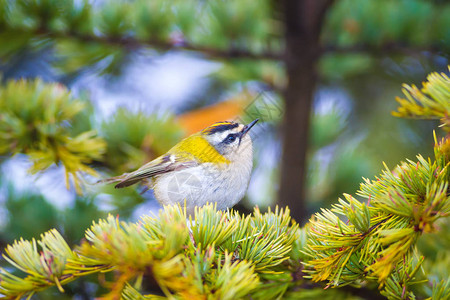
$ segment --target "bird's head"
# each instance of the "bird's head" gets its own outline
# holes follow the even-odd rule
[[[258,118],[247,125],[235,122],[218,122],[208,127],[201,131],[201,135],[223,156],[230,161],[235,161],[247,152],[252,152],[252,142],[250,137],[248,134],[249,130],[258,122]]]

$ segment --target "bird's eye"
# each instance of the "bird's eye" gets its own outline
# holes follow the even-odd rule
[[[230,134],[225,138],[224,142],[228,144],[233,143],[236,139],[236,135],[234,134]]]

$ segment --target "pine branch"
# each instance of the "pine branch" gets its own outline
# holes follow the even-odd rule
[[[17,241],[12,245],[8,245],[5,251],[4,258],[16,268],[28,275],[23,279],[1,268],[0,281],[0,293],[8,299],[13,299],[31,295],[40,290],[56,285],[61,292],[65,291],[61,286],[73,280],[79,274],[75,273],[68,274],[66,271],[66,263],[69,259],[73,259],[76,255],[69,247],[60,234],[55,229],[41,235],[41,239],[37,242],[33,238],[32,242],[23,240]],[[38,251],[39,244],[41,251]]]
[[[422,234],[436,230],[434,226],[437,219],[450,216],[450,206],[448,184],[450,177],[449,155],[441,150],[449,148],[450,140],[444,139],[435,145],[435,161],[425,160],[419,154],[417,162],[402,163],[393,172],[386,168],[382,175],[373,181],[365,180],[357,194],[369,200],[367,204],[359,201],[348,195],[330,210],[323,209],[311,219],[308,229],[308,241],[302,252],[308,257],[306,274],[314,281],[328,281],[329,286],[339,286],[377,280],[383,293],[389,297],[404,295],[410,293],[409,286],[417,281],[415,275],[423,260],[414,250],[417,241]],[[342,215],[348,219],[348,223],[343,222],[337,215]]]
[[[61,64],[61,68],[71,71],[78,67],[96,62],[110,55],[115,56],[114,63],[120,62],[125,54],[121,52],[145,48],[151,48],[163,51],[176,50],[194,51],[215,59],[226,59],[267,60],[282,61],[286,59],[282,44],[282,29],[274,31],[269,25],[274,23],[265,5],[255,5],[250,2],[235,1],[227,3],[209,2],[197,9],[198,3],[186,1],[177,3],[172,10],[162,1],[147,3],[143,1],[116,3],[95,9],[87,2],[75,5],[73,1],[68,1],[61,4],[48,2],[4,1],[3,6],[8,9],[0,10],[0,26],[4,32],[3,38],[12,44],[0,50],[0,56],[6,56],[28,44],[37,44],[33,41],[39,40],[45,43],[54,40],[60,43],[75,41],[79,44],[88,44],[87,49],[71,58],[67,66]],[[320,53],[351,53],[360,52],[378,55],[397,53],[412,55],[425,51],[440,54],[440,45],[428,45],[418,46],[413,43],[405,43],[373,41],[373,45],[369,42],[355,40],[352,46],[344,47],[331,44],[325,40]],[[323,15],[325,9],[318,13]],[[198,17],[202,22],[196,22]]]
[[[423,82],[423,86],[420,90],[414,85],[410,86],[405,84],[403,86],[403,94],[405,95],[406,99],[398,97],[396,99],[400,106],[397,111],[392,113],[394,116],[401,117],[427,119],[441,119],[441,127],[443,127],[445,131],[450,132],[450,78],[444,73],[439,74],[435,72],[427,75],[427,82]]]
[[[65,86],[53,83],[44,83],[41,79],[27,80],[9,81],[0,87],[0,155],[12,156],[19,153],[26,154],[33,164],[29,171],[33,173],[41,172],[55,165],[62,165],[66,173],[66,185],[69,189],[72,179],[76,190],[80,195],[82,187],[82,173],[98,176],[92,165],[107,167],[117,173],[124,172],[137,168],[153,157],[163,154],[177,141],[182,137],[182,131],[171,116],[160,116],[152,115],[148,116],[143,113],[132,113],[123,109],[119,109],[114,116],[100,125],[100,137],[93,128],[97,126],[91,123],[93,108],[87,101],[73,98]],[[112,197],[117,207],[125,204],[124,194],[117,201]]]
[[[270,275],[270,281],[283,280],[292,245],[296,237],[298,226],[291,223],[288,210],[279,210],[262,214],[257,210],[245,219],[234,211],[222,212],[210,204],[197,210],[194,218],[189,221],[189,226],[192,230],[191,237],[186,222],[186,212],[178,206],[170,206],[161,211],[158,217],[145,216],[137,223],[120,222],[111,216],[94,224],[86,232],[86,240],[72,252],[55,230],[45,234],[39,244],[43,251],[38,249],[35,241],[30,242],[22,241],[9,247],[5,259],[17,268],[28,274],[25,278],[18,277],[3,269],[0,275],[0,292],[10,299],[31,295],[37,291],[55,285],[62,291],[62,285],[78,277],[101,272],[114,272],[116,279],[111,285],[108,296],[117,297],[125,291],[127,295],[135,293],[128,285],[140,288],[143,276],[152,276],[166,296],[174,295],[183,298],[204,295],[214,295],[221,299],[236,299],[252,293]],[[217,230],[220,223],[225,224],[223,230]],[[50,235],[57,237],[49,240]],[[237,226],[243,224],[247,225],[243,227]]]
[[[309,268],[305,271],[313,281],[328,281],[328,286],[338,286],[361,283],[377,279],[382,294],[393,299],[414,298],[410,286],[424,281],[417,280],[416,274],[425,259],[417,253],[415,246],[421,235],[436,230],[434,226],[438,219],[450,216],[450,138],[438,141],[435,135],[435,161],[417,155],[418,162],[408,161],[399,165],[392,171],[387,168],[380,177],[373,181],[365,180],[357,194],[368,200],[367,204],[360,202],[349,195],[345,195],[346,201],[339,199],[339,204],[333,206],[333,210],[324,210],[312,218],[308,227],[308,242],[302,248],[307,260],[305,265]],[[396,98],[401,105],[398,111],[392,114],[400,117],[441,118],[442,124],[446,130],[450,95],[450,81],[445,74],[432,73],[428,77],[428,81],[421,90],[405,85],[404,93],[408,100]],[[448,294],[447,281],[434,284],[433,295]],[[345,224],[337,215],[342,215],[349,220]]]
[[[81,100],[72,98],[68,90],[63,85],[45,83],[38,79],[33,81],[22,80],[16,81],[10,81],[0,88],[0,155],[13,155],[19,153],[27,154],[33,163],[30,171],[34,173],[44,170],[54,164],[63,164],[66,174],[66,184],[69,188],[69,177],[73,178],[77,192],[81,192],[80,182],[78,174],[84,172],[93,175],[97,174],[88,164],[95,160],[100,159],[105,150],[106,145],[104,141],[96,136],[96,132],[92,130],[82,132],[78,134],[71,132],[69,127],[86,106]]]
[[[328,281],[328,286],[339,286],[373,280],[379,281],[382,294],[389,298],[400,299],[414,297],[409,287],[419,282],[415,276],[424,259],[415,250],[415,245],[422,234],[436,230],[434,225],[439,218],[450,216],[449,186],[450,172],[450,139],[443,139],[438,142],[435,135],[435,161],[426,160],[418,154],[418,162],[409,161],[401,164],[393,171],[387,169],[374,181],[365,180],[357,194],[369,200],[367,205],[354,199],[349,195],[331,210],[323,210],[310,221],[308,242],[303,251],[310,259],[305,265],[310,268],[305,271],[313,281]],[[423,94],[414,87],[408,90],[421,106],[406,92],[409,102],[405,100],[399,101],[402,105],[400,112],[410,111],[421,117],[446,116],[450,93],[446,91],[450,85],[446,75],[430,74],[428,83],[424,84]],[[440,295],[447,293],[443,282],[434,288],[433,292]],[[344,224],[337,215],[342,215],[348,219],[348,223]]]

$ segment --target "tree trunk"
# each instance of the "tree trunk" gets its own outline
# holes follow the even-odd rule
[[[285,112],[282,130],[283,140],[283,150],[281,164],[281,178],[278,203],[282,206],[290,206],[292,217],[302,224],[306,222],[309,215],[306,209],[305,190],[306,159],[308,140],[310,112],[313,96],[317,80],[316,67],[320,54],[319,38],[325,14],[328,8],[332,4],[332,0],[284,0],[284,7],[285,34],[286,40],[285,65],[287,70],[288,84],[284,94],[285,102]]]

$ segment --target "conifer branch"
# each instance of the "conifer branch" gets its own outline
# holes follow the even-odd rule
[[[283,61],[286,57],[282,46],[283,42],[282,30],[269,25],[277,22],[269,15],[267,7],[249,2],[235,1],[227,3],[215,2],[208,2],[203,5],[193,1],[183,1],[176,4],[176,9],[170,9],[164,1],[154,1],[150,3],[145,1],[119,2],[94,8],[87,2],[78,3],[73,1],[59,3],[32,1],[9,1],[1,0],[0,4],[6,9],[0,10],[0,27],[5,33],[2,37],[12,45],[0,51],[0,56],[7,56],[16,50],[29,44],[33,44],[33,40],[40,40],[46,43],[56,40],[56,48],[59,58],[66,58],[60,68],[70,72],[102,60],[109,72],[114,68],[113,64],[119,64],[126,56],[124,52],[144,48],[151,48],[163,51],[177,50],[194,51],[215,59],[235,59]],[[417,45],[413,42],[402,44],[393,42],[373,41],[358,41],[347,47],[332,45],[339,41],[333,32],[328,32],[332,41],[322,46],[321,53],[364,53],[379,54],[400,53],[409,55],[424,51],[439,53],[439,47],[435,45]],[[73,57],[67,57],[67,52],[71,53]],[[75,49],[84,49],[83,53]],[[334,27],[327,30],[333,31]]]
[[[421,90],[414,85],[403,84],[403,91],[405,98],[396,97],[396,99],[400,106],[397,111],[392,113],[394,116],[401,117],[427,119],[440,119],[441,125],[445,131],[450,132],[450,78],[444,73],[433,72],[427,76],[427,82],[423,82]]]
[[[314,281],[327,281],[329,286],[334,287],[374,280],[378,281],[383,294],[390,297],[411,293],[409,286],[416,282],[415,275],[424,258],[414,253],[416,243],[422,234],[436,230],[434,225],[439,218],[448,217],[450,213],[449,188],[450,171],[449,154],[441,152],[450,146],[450,139],[443,139],[435,144],[435,160],[426,160],[418,154],[418,162],[409,161],[400,165],[393,171],[386,169],[381,176],[372,181],[366,180],[361,186],[358,195],[369,200],[367,204],[359,201],[348,195],[330,210],[324,209],[312,218],[308,227],[308,242],[303,251],[309,260],[305,263],[307,276]],[[337,215],[342,215],[348,219],[348,223],[343,222]]]
[[[88,164],[95,160],[100,159],[105,151],[106,145],[102,139],[96,136],[96,132],[92,130],[74,134],[69,130],[72,123],[77,116],[86,106],[81,100],[72,98],[68,90],[63,85],[46,83],[38,79],[31,81],[26,80],[10,81],[0,88],[0,155],[14,155],[18,153],[27,154],[34,164],[29,170],[34,173],[44,170],[55,164],[60,164],[64,166],[66,174],[66,184],[69,188],[69,177],[72,177],[77,192],[81,192],[79,173],[83,172],[93,175],[97,174]]]
[[[139,287],[143,277],[148,276],[154,278],[166,296],[187,297],[197,297],[201,295],[214,295],[221,299],[232,299],[241,298],[252,293],[265,279],[265,274],[271,274],[271,281],[277,280],[277,274],[284,278],[281,270],[285,270],[299,226],[291,223],[288,210],[278,210],[262,214],[256,209],[253,215],[245,218],[245,228],[237,226],[244,218],[234,211],[220,212],[211,204],[196,210],[194,218],[189,221],[193,234],[191,240],[186,222],[186,212],[179,206],[169,206],[160,212],[158,217],[145,216],[137,223],[122,222],[111,216],[94,224],[86,232],[86,240],[72,252],[56,230],[43,235],[42,241],[37,242],[20,241],[9,247],[4,259],[27,274],[24,278],[18,277],[3,268],[0,274],[0,292],[9,299],[31,295],[37,291],[55,285],[62,291],[62,285],[79,277],[94,273],[114,272],[116,279],[110,286],[110,297],[117,297],[123,293],[129,297],[140,291],[129,288],[130,284]],[[217,230],[218,223],[224,223],[226,230]],[[37,248],[38,243],[43,251]]]

